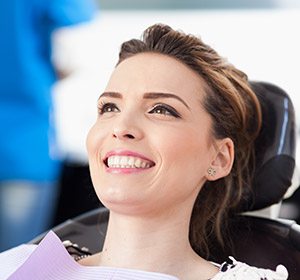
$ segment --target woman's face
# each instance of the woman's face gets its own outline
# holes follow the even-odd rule
[[[87,145],[91,175],[96,192],[103,204],[115,211],[146,213],[153,211],[160,211],[185,204],[191,207],[200,189],[207,177],[207,170],[215,156],[216,150],[212,142],[211,128],[212,124],[209,114],[204,110],[202,103],[205,93],[205,84],[199,76],[182,63],[165,55],[149,53],[135,55],[127,59],[118,65],[112,74],[104,93],[100,97],[98,101],[98,117],[87,138]]]

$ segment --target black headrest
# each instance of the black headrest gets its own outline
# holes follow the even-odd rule
[[[252,186],[252,194],[249,194],[245,201],[243,201],[240,207],[240,211],[245,211],[256,210],[264,208],[281,201],[288,188],[290,187],[294,171],[295,164],[296,142],[296,138],[295,117],[293,105],[288,95],[280,88],[272,84],[261,82],[251,82],[251,87],[256,94],[260,102],[262,110],[262,127],[255,144],[256,163],[255,167],[254,178]]]

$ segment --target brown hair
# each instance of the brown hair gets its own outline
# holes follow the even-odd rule
[[[224,248],[224,235],[226,231],[229,214],[238,207],[240,201],[249,193],[251,178],[251,172],[254,160],[254,151],[253,144],[261,126],[261,110],[256,96],[251,89],[245,74],[219,56],[217,52],[203,42],[199,38],[176,31],[166,25],[157,24],[150,27],[144,31],[142,40],[133,39],[122,44],[119,56],[118,64],[127,58],[139,53],[150,52],[164,54],[174,58],[188,66],[202,77],[207,83],[206,95],[203,104],[207,112],[211,115],[213,122],[213,134],[216,139],[221,139],[227,137],[231,138],[234,143],[235,151],[235,157],[231,173],[227,176],[216,181],[206,181],[195,202],[190,224],[190,241],[193,248],[196,252],[207,257],[212,246],[209,241],[214,240]]]

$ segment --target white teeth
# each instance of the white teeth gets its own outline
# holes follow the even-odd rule
[[[135,160],[134,166],[135,164],[135,167],[140,168],[141,166],[142,161],[140,160],[142,159],[138,158]]]
[[[133,166],[134,165],[134,161],[135,161],[133,157],[129,157],[129,159],[127,163],[129,166]]]
[[[134,157],[130,156],[110,156],[109,158],[108,156],[107,163],[108,167],[113,168],[149,168],[151,167],[151,163],[149,161]]]
[[[120,163],[122,168],[123,168],[123,165],[124,167],[127,163],[127,158],[125,157],[121,157]]]

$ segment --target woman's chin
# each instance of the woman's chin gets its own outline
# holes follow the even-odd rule
[[[104,193],[98,194],[98,196],[103,205],[111,211],[114,212],[126,214],[137,214],[143,211],[143,209],[146,205],[145,201],[141,196],[136,194],[136,191],[135,193],[131,195],[127,191],[117,192],[114,190],[113,192],[109,192],[109,191]]]

